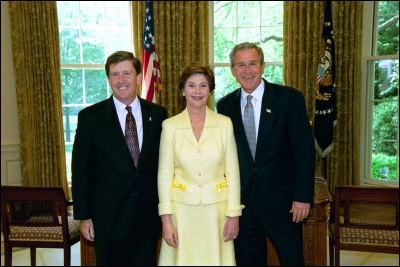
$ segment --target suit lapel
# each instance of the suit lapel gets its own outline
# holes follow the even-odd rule
[[[199,141],[199,145],[201,145],[210,135],[210,129],[213,128],[218,128],[219,126],[215,117],[213,113],[210,108],[206,107],[206,115],[203,130]]]
[[[190,143],[196,147],[198,147],[198,143],[196,139],[191,126],[190,120],[187,109],[186,107],[185,110],[181,113],[180,114],[181,118],[178,123],[177,128],[182,130],[185,131],[185,137]]]
[[[153,127],[150,107],[147,104],[143,99],[139,98],[140,102],[141,110],[142,114],[143,132],[143,136],[142,147],[139,158],[138,164],[140,167],[140,162],[145,160],[148,154],[149,150],[149,149],[152,145],[153,140],[150,139],[153,135]]]
[[[274,103],[277,97],[270,84],[264,80],[265,87],[263,96],[262,100],[262,104],[260,114],[259,128],[256,152],[256,159],[257,161],[257,156],[261,155],[265,148],[268,134],[270,131],[272,126],[273,120],[276,117],[278,110]]]
[[[109,137],[115,139],[116,142],[125,157],[133,163],[129,150],[126,144],[125,137],[121,128],[115,106],[113,101],[113,97],[111,96],[106,102],[106,104],[104,110],[104,118],[105,116],[104,122],[109,131],[111,136]]]
[[[235,124],[234,131],[235,133],[237,146],[239,146],[243,148],[243,151],[247,152],[246,153],[246,157],[252,159],[251,151],[248,144],[247,139],[244,128],[241,110],[241,88],[237,89],[237,93],[235,94],[231,104],[232,104],[231,119],[234,126]]]

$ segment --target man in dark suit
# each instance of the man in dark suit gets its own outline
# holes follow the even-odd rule
[[[81,231],[84,237],[95,244],[97,265],[136,266],[156,265],[157,246],[161,231],[161,222],[158,212],[157,178],[159,147],[162,121],[167,118],[167,112],[164,107],[142,99],[136,95],[136,89],[141,81],[142,64],[131,52],[117,51],[108,57],[105,66],[108,82],[114,93],[110,98],[83,109],[78,115],[78,122],[72,154],[72,189],[74,218],[81,221]],[[136,167],[125,139],[125,121],[127,117],[127,106],[131,107],[136,124],[140,155]]]
[[[230,55],[231,73],[242,87],[221,98],[217,105],[218,112],[230,117],[233,123],[235,136],[239,159],[241,186],[241,200],[245,207],[239,221],[240,230],[235,242],[235,251],[238,266],[259,266],[266,265],[267,259],[266,234],[270,238],[277,251],[281,266],[298,265],[304,265],[302,233],[301,222],[308,216],[314,193],[315,144],[312,131],[307,114],[304,97],[301,92],[293,88],[270,83],[262,78],[264,71],[265,65],[263,52],[261,48],[252,43],[242,43],[235,46]],[[255,124],[253,128],[253,136],[249,141],[246,134],[242,115],[245,109],[247,95],[253,96],[251,102],[254,109]],[[253,157],[249,144],[256,140]]]

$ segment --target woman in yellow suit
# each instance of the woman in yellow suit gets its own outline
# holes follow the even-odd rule
[[[236,265],[233,240],[239,233],[239,216],[241,216],[243,207],[240,202],[240,188],[238,160],[236,147],[231,120],[226,116],[216,113],[206,106],[207,99],[215,87],[214,75],[211,69],[207,66],[195,61],[190,63],[183,68],[178,81],[181,90],[186,101],[186,109],[181,113],[164,121],[162,127],[159,162],[158,179],[159,209],[163,227],[162,234],[163,238],[158,265],[163,266],[231,266]]]

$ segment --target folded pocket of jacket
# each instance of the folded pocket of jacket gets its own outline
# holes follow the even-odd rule
[[[172,181],[172,187],[173,191],[175,189],[179,189],[183,191],[187,190],[186,189],[186,185],[178,183],[174,181]]]

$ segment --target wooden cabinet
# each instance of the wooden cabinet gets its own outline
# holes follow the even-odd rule
[[[316,177],[315,181],[314,198],[314,203],[311,208],[307,220],[303,222],[303,249],[305,264],[307,266],[327,266],[327,247],[328,221],[329,217],[328,206],[332,200],[325,180],[321,177]],[[275,248],[267,237],[267,260],[268,266],[278,266],[280,265]]]
[[[303,222],[303,240],[305,264],[307,266],[327,266],[327,232],[328,214],[327,206],[332,201],[325,180],[320,177],[316,177],[314,195],[314,204],[311,208],[310,213],[306,221]],[[81,235],[81,239],[80,244],[81,248],[81,266],[96,266],[96,261],[94,243],[87,240]],[[268,241],[267,252],[268,257],[267,261],[269,266],[279,266],[279,261],[275,249],[272,244]]]

